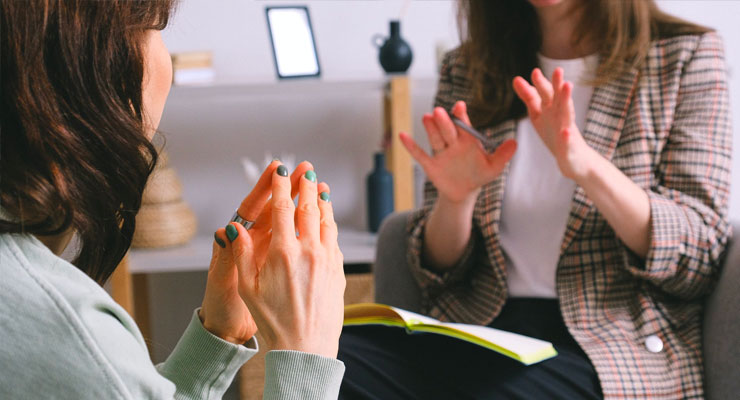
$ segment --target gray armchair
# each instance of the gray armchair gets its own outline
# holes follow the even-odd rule
[[[736,240],[728,250],[724,269],[717,288],[707,301],[704,323],[705,381],[708,399],[726,399],[735,398],[740,391],[740,240]],[[398,213],[386,218],[379,231],[376,262],[374,267],[375,285],[375,301],[414,311],[420,311],[420,291],[406,264],[407,256],[406,224],[408,213]],[[734,231],[740,236],[740,224],[734,223]]]

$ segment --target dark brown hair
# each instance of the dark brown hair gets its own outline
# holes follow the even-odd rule
[[[509,119],[519,118],[526,115],[524,104],[515,96],[511,82],[515,76],[529,77],[533,69],[538,66],[537,54],[542,44],[541,32],[535,9],[527,0],[460,0],[458,14],[462,42],[460,56],[467,69],[467,73],[471,86],[470,117],[475,126],[491,126]],[[581,20],[572,40],[575,46],[580,46],[587,40],[595,40],[601,59],[593,84],[598,85],[616,78],[630,68],[639,67],[645,58],[653,40],[686,34],[698,34],[708,32],[707,28],[684,21],[660,11],[653,0],[581,0],[572,11],[581,12]]]
[[[167,24],[172,6],[169,0],[32,0],[26,1],[0,0],[1,63],[0,148],[0,206],[13,217],[0,221],[0,232],[23,233],[46,236],[74,230],[80,240],[80,249],[73,263],[98,283],[104,283],[129,249],[144,186],[156,162],[157,152],[146,135],[142,107],[143,54],[144,34],[147,29],[163,29]]]

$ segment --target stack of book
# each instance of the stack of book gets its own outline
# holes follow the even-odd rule
[[[215,77],[215,72],[213,66],[211,52],[185,52],[181,53],[176,53],[172,54],[173,80],[173,85],[190,85],[209,84],[213,82]]]

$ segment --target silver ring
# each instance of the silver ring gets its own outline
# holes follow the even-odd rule
[[[247,230],[251,229],[255,222],[244,219],[238,215],[238,211],[239,210],[235,211],[230,221],[231,222],[236,222],[242,225]]]

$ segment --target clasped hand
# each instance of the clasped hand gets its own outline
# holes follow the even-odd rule
[[[234,343],[244,343],[254,335],[259,328],[270,350],[295,350],[336,357],[343,318],[343,297],[345,285],[343,270],[343,257],[337,242],[337,229],[326,183],[317,184],[313,168],[309,162],[301,163],[289,178],[278,160],[267,167],[252,192],[243,200],[238,213],[245,219],[255,221],[255,225],[248,231],[235,222],[217,231],[207,285],[200,316],[205,328],[215,335]],[[294,205],[293,198],[298,195],[298,207]]]

